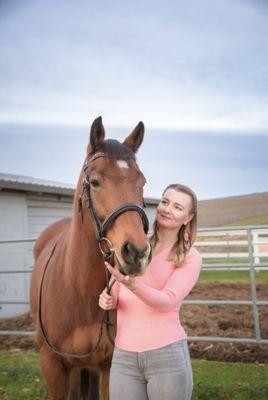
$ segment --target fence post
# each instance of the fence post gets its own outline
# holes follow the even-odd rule
[[[257,301],[256,278],[255,272],[254,257],[253,251],[252,236],[252,231],[249,227],[249,229],[247,229],[248,249],[249,258],[250,272],[251,291],[252,297],[253,314],[254,322],[255,334],[257,342],[260,342],[261,338],[260,331],[260,327],[258,310]]]
[[[227,259],[230,259],[230,236],[228,232],[226,232],[225,235],[225,237],[227,245],[226,251],[227,253]],[[230,268],[227,269],[230,270]]]
[[[259,242],[259,236],[257,231],[252,231],[253,238],[254,244],[253,248],[254,252],[254,260],[255,264],[256,264],[260,263],[260,259],[258,255],[257,257],[255,254],[259,254],[259,245],[258,240]]]

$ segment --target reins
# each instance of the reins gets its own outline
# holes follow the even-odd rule
[[[90,183],[89,176],[87,173],[87,169],[90,163],[100,157],[106,157],[105,153],[99,152],[93,155],[89,160],[87,160],[83,169],[85,175],[82,184],[82,191],[79,197],[78,211],[81,215],[81,219],[83,224],[83,205],[82,201],[84,193],[86,197],[86,204],[92,219],[96,237],[98,241],[100,250],[104,261],[107,261],[111,259],[113,255],[113,250],[111,242],[105,236],[106,231],[118,216],[127,211],[134,211],[138,212],[142,220],[145,233],[147,233],[149,228],[149,221],[143,209],[139,206],[135,204],[124,204],[113,210],[103,222],[101,222],[94,210],[90,194]],[[110,321],[109,314],[109,310],[104,310],[102,317],[99,324],[99,331],[98,338],[95,345],[90,352],[80,355],[63,352],[56,348],[49,340],[42,321],[42,292],[44,279],[49,263],[55,252],[58,243],[55,243],[44,268],[39,290],[38,301],[38,315],[40,328],[46,343],[53,352],[61,356],[72,358],[83,358],[90,357],[98,349],[103,333],[103,324],[105,324],[107,336],[113,346],[115,345],[110,330],[110,326],[113,325]],[[109,295],[115,282],[114,278],[110,285],[109,282],[110,278],[108,269],[105,266],[106,290]],[[102,246],[103,242],[107,243],[109,250],[105,251]]]
[[[42,277],[39,291],[38,304],[38,310],[39,324],[44,338],[46,343],[51,350],[55,353],[61,356],[72,358],[85,358],[91,356],[98,348],[102,337],[103,331],[103,324],[105,323],[107,335],[113,346],[114,342],[110,331],[110,326],[114,324],[112,324],[109,319],[109,310],[104,310],[102,317],[99,323],[99,332],[97,341],[95,345],[90,352],[83,354],[79,355],[63,352],[57,349],[49,340],[42,321],[42,292],[44,279],[47,268],[52,257],[53,256],[57,246],[57,243],[55,243],[45,266]],[[116,281],[114,279],[110,286],[107,277],[107,268],[106,270],[106,283],[107,293],[110,294],[112,287]]]

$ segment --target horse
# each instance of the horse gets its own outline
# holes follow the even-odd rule
[[[41,366],[50,398],[54,400],[98,399],[99,381],[102,380],[101,390],[104,400],[109,399],[109,374],[113,349],[113,345],[106,334],[100,337],[101,328],[99,324],[103,312],[98,305],[98,297],[105,287],[107,280],[103,256],[112,257],[112,261],[123,274],[141,275],[145,273],[150,257],[150,245],[146,233],[148,229],[148,221],[143,209],[143,188],[146,181],[136,162],[136,153],[142,143],[144,135],[144,126],[141,121],[122,143],[113,139],[106,139],[101,117],[97,117],[92,124],[86,155],[79,177],[75,192],[71,218],[64,219],[54,223],[44,230],[38,238],[34,247],[35,266],[32,273],[30,288],[30,306],[36,330],[36,340],[41,356]],[[110,325],[116,324],[116,311],[112,309]],[[115,328],[110,336],[115,337]]]

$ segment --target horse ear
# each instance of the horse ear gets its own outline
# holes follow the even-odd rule
[[[145,130],[143,122],[139,122],[139,123],[133,130],[125,140],[123,143],[123,144],[127,146],[135,153],[136,153],[141,144],[143,140],[144,134],[144,130]]]
[[[105,135],[105,131],[102,122],[102,117],[100,116],[94,120],[91,127],[90,136],[90,141],[88,145],[87,151],[88,153],[92,153],[96,151],[104,142]]]

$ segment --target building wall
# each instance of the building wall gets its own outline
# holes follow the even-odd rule
[[[46,195],[34,196],[31,194],[11,192],[12,193],[0,192],[0,241],[12,239],[27,239],[31,238],[36,239],[43,230],[50,224],[60,219],[71,216],[72,198],[65,198],[55,195]],[[29,293],[30,273],[23,272],[14,274],[9,271],[23,271],[32,269],[34,264],[33,253],[33,249],[34,241],[23,243],[0,243],[0,271],[7,271],[4,273],[0,272],[0,301],[9,302],[29,302]],[[29,305],[9,304],[0,304],[0,318],[5,318],[21,314],[29,310]]]
[[[36,239],[44,229],[54,222],[64,218],[70,217],[72,210],[72,199],[64,198],[60,198],[54,195],[43,195],[40,199],[40,196],[28,195],[27,198],[27,238],[32,238]],[[28,256],[29,264],[32,268],[34,264],[33,254],[33,243],[28,246]]]
[[[14,193],[10,194],[0,192],[0,240],[16,239],[27,237],[27,206],[25,194]],[[20,273],[16,275],[8,273],[0,274],[0,301],[25,301],[26,297],[27,283],[27,277],[23,274]],[[22,270],[27,267],[27,251],[25,251],[25,245],[21,243],[11,244],[0,244],[0,261],[1,271]],[[16,306],[10,305],[1,305],[0,314],[1,317],[13,314],[16,307],[16,313],[20,313],[25,311],[27,307],[20,305]]]

